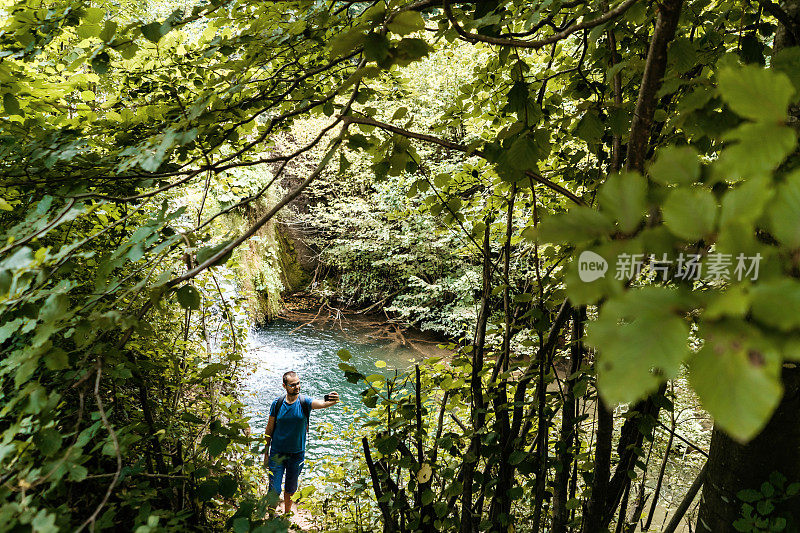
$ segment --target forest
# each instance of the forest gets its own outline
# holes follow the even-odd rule
[[[528,532],[800,532],[800,0],[344,0],[0,0],[0,532],[133,531]],[[335,436],[351,443],[348,457],[326,457],[304,473],[299,503],[314,524],[303,528],[272,512],[261,462],[266,440],[254,424],[241,384],[252,369],[247,332],[280,317],[298,294],[312,302],[311,320],[364,316],[405,343],[415,331],[434,336],[448,355],[424,357],[391,373],[365,367],[342,348],[329,371],[357,389],[362,411],[346,428],[311,424],[310,445]]]

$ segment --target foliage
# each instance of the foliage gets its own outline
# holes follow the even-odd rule
[[[781,531],[790,530],[796,526],[791,520],[775,512],[777,504],[784,502],[800,493],[800,483],[787,484],[787,478],[778,472],[772,472],[769,481],[765,481],[759,489],[746,489],[739,492],[737,496],[742,502],[742,517],[732,524],[737,531]]]
[[[393,419],[375,429],[376,460],[407,476],[405,496],[392,497],[392,476],[369,472],[382,520],[388,529],[505,529],[514,522],[563,531],[582,520],[586,531],[628,521],[631,480],[649,467],[641,460],[664,402],[665,386],[687,364],[693,388],[721,428],[743,442],[761,431],[783,396],[781,369],[796,359],[799,308],[797,270],[799,181],[796,121],[798,49],[783,46],[785,34],[800,35],[793,18],[772,2],[743,5],[727,0],[666,0],[658,5],[628,0],[611,5],[567,2],[347,2],[224,0],[187,4],[153,21],[133,8],[81,0],[6,0],[0,40],[0,211],[0,280],[2,527],[43,530],[101,528],[267,530],[266,503],[253,491],[253,467],[243,457],[254,445],[234,394],[242,324],[224,279],[233,251],[268,225],[279,211],[323,175],[332,189],[331,162],[353,168],[349,187],[369,192],[361,205],[342,195],[318,209],[330,229],[333,211],[357,212],[372,236],[356,240],[337,227],[328,257],[352,301],[379,301],[400,290],[392,305],[402,317],[463,337],[456,358],[413,381],[419,396],[380,397],[374,378],[344,364],[346,378],[368,382],[364,402],[391,408]],[[580,255],[590,251],[611,263],[639,257],[642,269],[583,282]],[[270,181],[225,207],[229,174],[268,165]],[[600,392],[597,434],[582,435],[578,405],[596,401],[594,379]],[[708,278],[694,279],[669,259],[692,255],[706,262]],[[431,419],[435,399],[446,409],[469,403],[461,425]],[[291,146],[283,142],[299,122],[313,118],[323,122],[309,139]],[[288,171],[301,177],[286,194],[258,204]],[[604,404],[630,403],[611,452],[615,423]],[[248,224],[227,232],[221,218],[241,207]],[[588,343],[598,351],[597,365],[583,346],[581,328],[589,320]],[[446,399],[428,396],[431,384],[451,391]],[[475,304],[475,325],[465,326],[464,309]],[[529,343],[528,361],[511,349]],[[262,282],[269,291],[279,287],[273,275]],[[739,259],[760,258],[757,271]],[[212,190],[223,203],[205,205]],[[559,412],[558,444],[550,449]],[[570,367],[562,380],[555,363]],[[701,345],[689,346],[692,331]]]
[[[286,287],[284,281],[286,269],[282,261],[282,252],[279,242],[278,230],[273,223],[267,223],[258,230],[245,246],[236,250],[237,283],[247,302],[248,314],[255,323],[260,323],[277,315],[282,308],[281,295]],[[256,196],[261,189],[268,184],[273,175],[261,166],[252,168],[234,169],[222,176],[212,194],[218,209],[224,210],[233,209],[224,219],[233,232],[254,222],[277,202],[281,192],[272,187],[257,200],[248,203],[249,198]]]

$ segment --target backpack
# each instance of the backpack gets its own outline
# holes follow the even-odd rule
[[[308,435],[310,423],[311,406],[305,401],[305,396],[300,394],[297,401],[300,401],[301,409],[306,419],[306,432]],[[278,400],[276,407],[276,426],[278,422],[278,417],[277,417],[284,402],[286,396],[281,396]]]

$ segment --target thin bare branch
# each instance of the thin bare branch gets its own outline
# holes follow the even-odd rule
[[[594,19],[575,24],[549,37],[543,39],[530,41],[487,36],[468,32],[460,25],[453,15],[449,0],[443,0],[445,14],[458,34],[464,39],[470,42],[481,42],[496,45],[530,49],[538,49],[561,40],[578,31],[595,27],[605,23],[621,15],[639,0],[626,0],[612,10]]]

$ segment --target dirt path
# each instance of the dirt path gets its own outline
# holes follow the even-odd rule
[[[295,504],[293,511],[290,517],[290,521],[291,525],[289,531],[293,533],[314,533],[319,531],[314,522],[312,513],[304,508],[299,508]],[[284,515],[282,502],[278,507],[276,515],[280,516]]]

